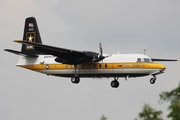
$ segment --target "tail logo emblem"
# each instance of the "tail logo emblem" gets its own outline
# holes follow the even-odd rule
[[[36,40],[35,37],[36,39],[36,33],[34,32],[27,32],[26,35],[26,40],[29,42],[34,42],[35,44]],[[34,47],[29,45],[26,45],[26,50],[34,50]]]
[[[32,42],[33,37],[32,37],[30,33],[30,36],[28,38],[28,42]]]

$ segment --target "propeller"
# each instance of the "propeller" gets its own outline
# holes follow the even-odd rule
[[[92,60],[93,62],[97,62],[103,60],[103,59],[108,57],[112,55],[103,56],[103,52],[102,45],[103,44],[99,43],[99,48],[100,52],[99,55],[94,56]]]
[[[105,58],[103,55],[102,45],[103,44],[99,43],[99,47],[100,51],[99,59],[101,60]]]

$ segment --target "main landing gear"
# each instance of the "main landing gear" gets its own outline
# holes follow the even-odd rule
[[[71,82],[77,84],[81,81],[80,80],[79,76],[76,76],[71,78]]]
[[[111,87],[116,88],[120,87],[119,86],[118,78],[115,77],[113,81],[111,83]]]
[[[77,84],[80,82],[79,73],[77,71],[77,65],[74,65],[75,72],[74,77],[71,78],[71,82]]]

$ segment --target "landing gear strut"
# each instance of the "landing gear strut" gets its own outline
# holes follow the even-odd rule
[[[77,65],[74,65],[75,72],[74,77],[71,78],[71,82],[77,84],[80,82],[79,73],[77,71]]]
[[[160,70],[162,71],[158,71],[157,73],[152,74],[153,78],[150,79],[150,83],[153,84],[155,83],[156,79],[156,75],[158,75],[164,73],[164,70]]]
[[[116,88],[120,87],[119,86],[118,78],[114,78],[114,79],[111,83],[111,87]]]

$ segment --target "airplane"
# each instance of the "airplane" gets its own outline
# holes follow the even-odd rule
[[[144,54],[104,54],[101,43],[99,45],[100,52],[86,51],[81,51],[63,48],[47,45],[43,44],[41,38],[36,20],[34,17],[28,17],[25,21],[25,25],[24,29],[23,40],[14,40],[14,42],[22,44],[21,51],[19,51],[8,49],[4,49],[4,50],[21,56],[16,66],[24,68],[49,75],[63,77],[71,78],[71,82],[77,84],[80,82],[80,78],[114,78],[110,84],[112,88],[118,88],[119,84],[118,79],[122,77],[126,79],[133,77],[141,77],[151,75],[150,84],[154,84],[156,80],[156,76],[165,72],[166,67],[162,64],[154,62],[157,61],[179,61],[175,59],[161,59],[151,58]]]

